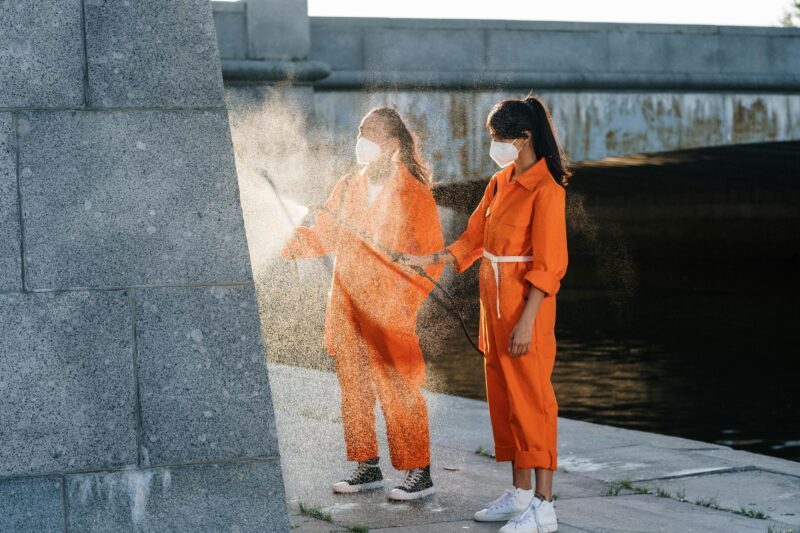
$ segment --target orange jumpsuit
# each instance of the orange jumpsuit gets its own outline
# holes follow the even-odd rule
[[[427,408],[421,389],[426,377],[422,351],[415,331],[417,312],[434,286],[416,274],[396,265],[325,211],[320,211],[314,226],[299,228],[282,252],[285,257],[314,257],[333,252],[336,257],[331,290],[326,310],[325,341],[327,350],[334,358],[342,396],[341,407],[347,456],[349,461],[364,461],[378,456],[374,409],[377,392],[387,424],[387,433],[392,463],[399,471],[430,465],[429,434]],[[398,163],[398,170],[385,183],[383,189],[372,205],[368,204],[367,178],[359,172],[338,182],[325,206],[340,217],[372,236],[375,241],[395,251],[416,255],[427,254],[443,248],[444,244],[435,202],[429,188],[417,180],[403,165]],[[442,266],[434,266],[425,270],[436,280],[442,274]]]
[[[558,407],[551,379],[556,354],[555,323],[557,293],[568,263],[565,217],[565,191],[552,177],[544,159],[540,159],[528,170],[511,181],[514,166],[510,165],[493,176],[479,205],[472,215],[462,236],[448,248],[456,260],[456,271],[461,272],[483,255],[479,273],[481,304],[479,346],[484,353],[487,394],[495,444],[496,460],[514,461],[517,468],[534,468],[557,469],[557,419]],[[512,360],[508,347],[509,337],[524,308],[532,284],[546,294],[535,317],[529,353]],[[499,262],[495,264],[500,282],[498,287],[492,263],[483,252],[496,256],[524,256],[530,260],[515,262]]]

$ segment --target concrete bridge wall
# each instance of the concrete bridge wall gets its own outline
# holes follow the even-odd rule
[[[544,97],[551,107],[571,160],[583,160],[635,153],[764,141],[800,139],[800,42],[799,29],[635,24],[336,18],[309,18],[311,45],[308,62],[330,66],[330,76],[306,83],[309,114],[340,143],[351,142],[358,121],[371,106],[388,103],[398,106],[410,119],[441,182],[488,176],[495,169],[488,157],[488,138],[483,126],[488,109],[502,97],[525,95],[531,89]],[[217,28],[223,54],[223,73],[246,54],[246,32],[233,30],[246,26],[247,4],[215,5]],[[247,82],[229,77],[226,82],[229,91],[246,90]]]
[[[547,88],[593,90],[677,90],[687,92],[704,89],[729,90],[798,90],[800,86],[800,29],[643,24],[461,20],[347,18],[315,18],[311,17],[311,58],[331,64],[332,74],[315,85],[319,88],[419,87],[465,88]]]

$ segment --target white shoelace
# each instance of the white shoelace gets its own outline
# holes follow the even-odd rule
[[[516,492],[507,488],[502,495],[488,504],[487,509],[491,511],[499,508],[506,503],[509,499],[513,498],[514,492]]]
[[[541,525],[538,514],[538,507],[535,500],[538,499],[534,497],[534,499],[524,512],[518,517],[512,519],[512,521],[518,524],[522,524],[528,521],[529,514],[533,512],[533,518],[537,528],[537,532],[543,531],[542,523]]]
[[[400,488],[407,489],[413,488],[423,475],[423,469],[415,469],[408,471],[406,478]]]
[[[348,481],[358,480],[361,476],[365,475],[370,468],[375,468],[379,465],[374,465],[364,462],[363,463],[359,463],[356,469]]]

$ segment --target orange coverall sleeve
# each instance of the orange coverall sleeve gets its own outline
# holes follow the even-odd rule
[[[546,296],[554,296],[560,288],[560,281],[565,274],[568,262],[567,242],[565,212],[565,190],[560,186],[553,183],[540,188],[534,201],[531,238],[533,260],[531,269],[527,272],[524,279],[537,288],[544,292]]]
[[[329,214],[319,210],[314,225],[307,227],[298,227],[294,235],[282,248],[281,254],[288,259],[318,257],[333,252],[338,240],[339,225]],[[342,178],[337,183],[331,195],[325,203],[326,207],[332,211],[338,213],[347,178]]]
[[[447,248],[455,259],[455,268],[458,273],[462,272],[468,268],[483,254],[484,246],[484,229],[486,217],[486,212],[493,196],[493,193],[498,176],[494,175],[487,186],[481,201],[470,217],[466,229],[460,237]]]
[[[426,189],[415,195],[414,201],[410,203],[410,212],[414,214],[410,221],[409,236],[406,250],[398,250],[413,255],[427,255],[440,250],[444,247],[444,243],[441,225],[435,201],[430,191]],[[433,264],[424,269],[433,280],[438,280],[444,269],[444,264]],[[433,288],[433,284],[426,280],[417,276],[415,280],[427,295]]]

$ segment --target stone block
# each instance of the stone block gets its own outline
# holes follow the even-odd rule
[[[137,340],[145,465],[245,457],[269,457],[278,453],[272,403],[254,289],[251,285],[238,287],[158,288],[137,290]]]
[[[135,387],[133,365],[133,337],[128,293],[122,291],[71,291],[62,293],[0,294],[0,440],[0,476],[38,474],[58,471],[123,466],[136,463]]]
[[[242,217],[226,112],[128,112],[36,112],[20,115],[19,163],[25,245],[27,283],[29,288],[103,287],[245,281],[252,279]]]
[[[424,30],[392,29],[381,28],[377,30],[366,30],[364,38],[364,66],[367,71],[387,71],[404,70],[437,72],[442,71],[475,71],[483,69],[484,41],[482,32],[469,32],[428,29]]]
[[[488,32],[488,60],[492,70],[501,71],[558,72],[607,72],[609,68],[609,49],[605,32],[597,31],[574,32],[566,31],[517,31]]]
[[[682,75],[687,74],[713,74],[719,72],[719,37],[712,33],[680,33],[629,31],[613,31],[608,34],[608,43],[611,61],[611,70],[618,72],[623,72]]]
[[[44,0],[17,0],[0,3],[0,107],[73,107],[82,106],[84,101],[84,73],[83,42],[81,22],[81,0],[66,0],[55,2]]]
[[[171,0],[167,2],[156,0],[85,0],[86,47],[88,70],[88,100],[91,107],[118,108],[145,107],[174,108],[223,106],[223,89],[215,29],[210,4],[207,0]]]
[[[62,533],[64,524],[62,497],[62,486],[60,478],[30,478],[0,481],[0,531],[18,533]]]
[[[16,152],[13,116],[8,113],[0,113],[0,291],[7,290],[17,290],[22,288],[19,215],[18,206],[16,164]]]
[[[342,31],[338,28],[330,28],[324,25],[312,29],[311,38],[311,57],[315,60],[326,62],[335,70],[364,70],[363,55],[363,31],[355,28],[351,31]]]
[[[285,506],[280,464],[276,461],[199,465],[74,475],[67,476],[67,495],[69,504],[68,531],[79,531],[83,533],[147,533],[166,532],[175,533],[218,532],[255,533],[289,531]]]

